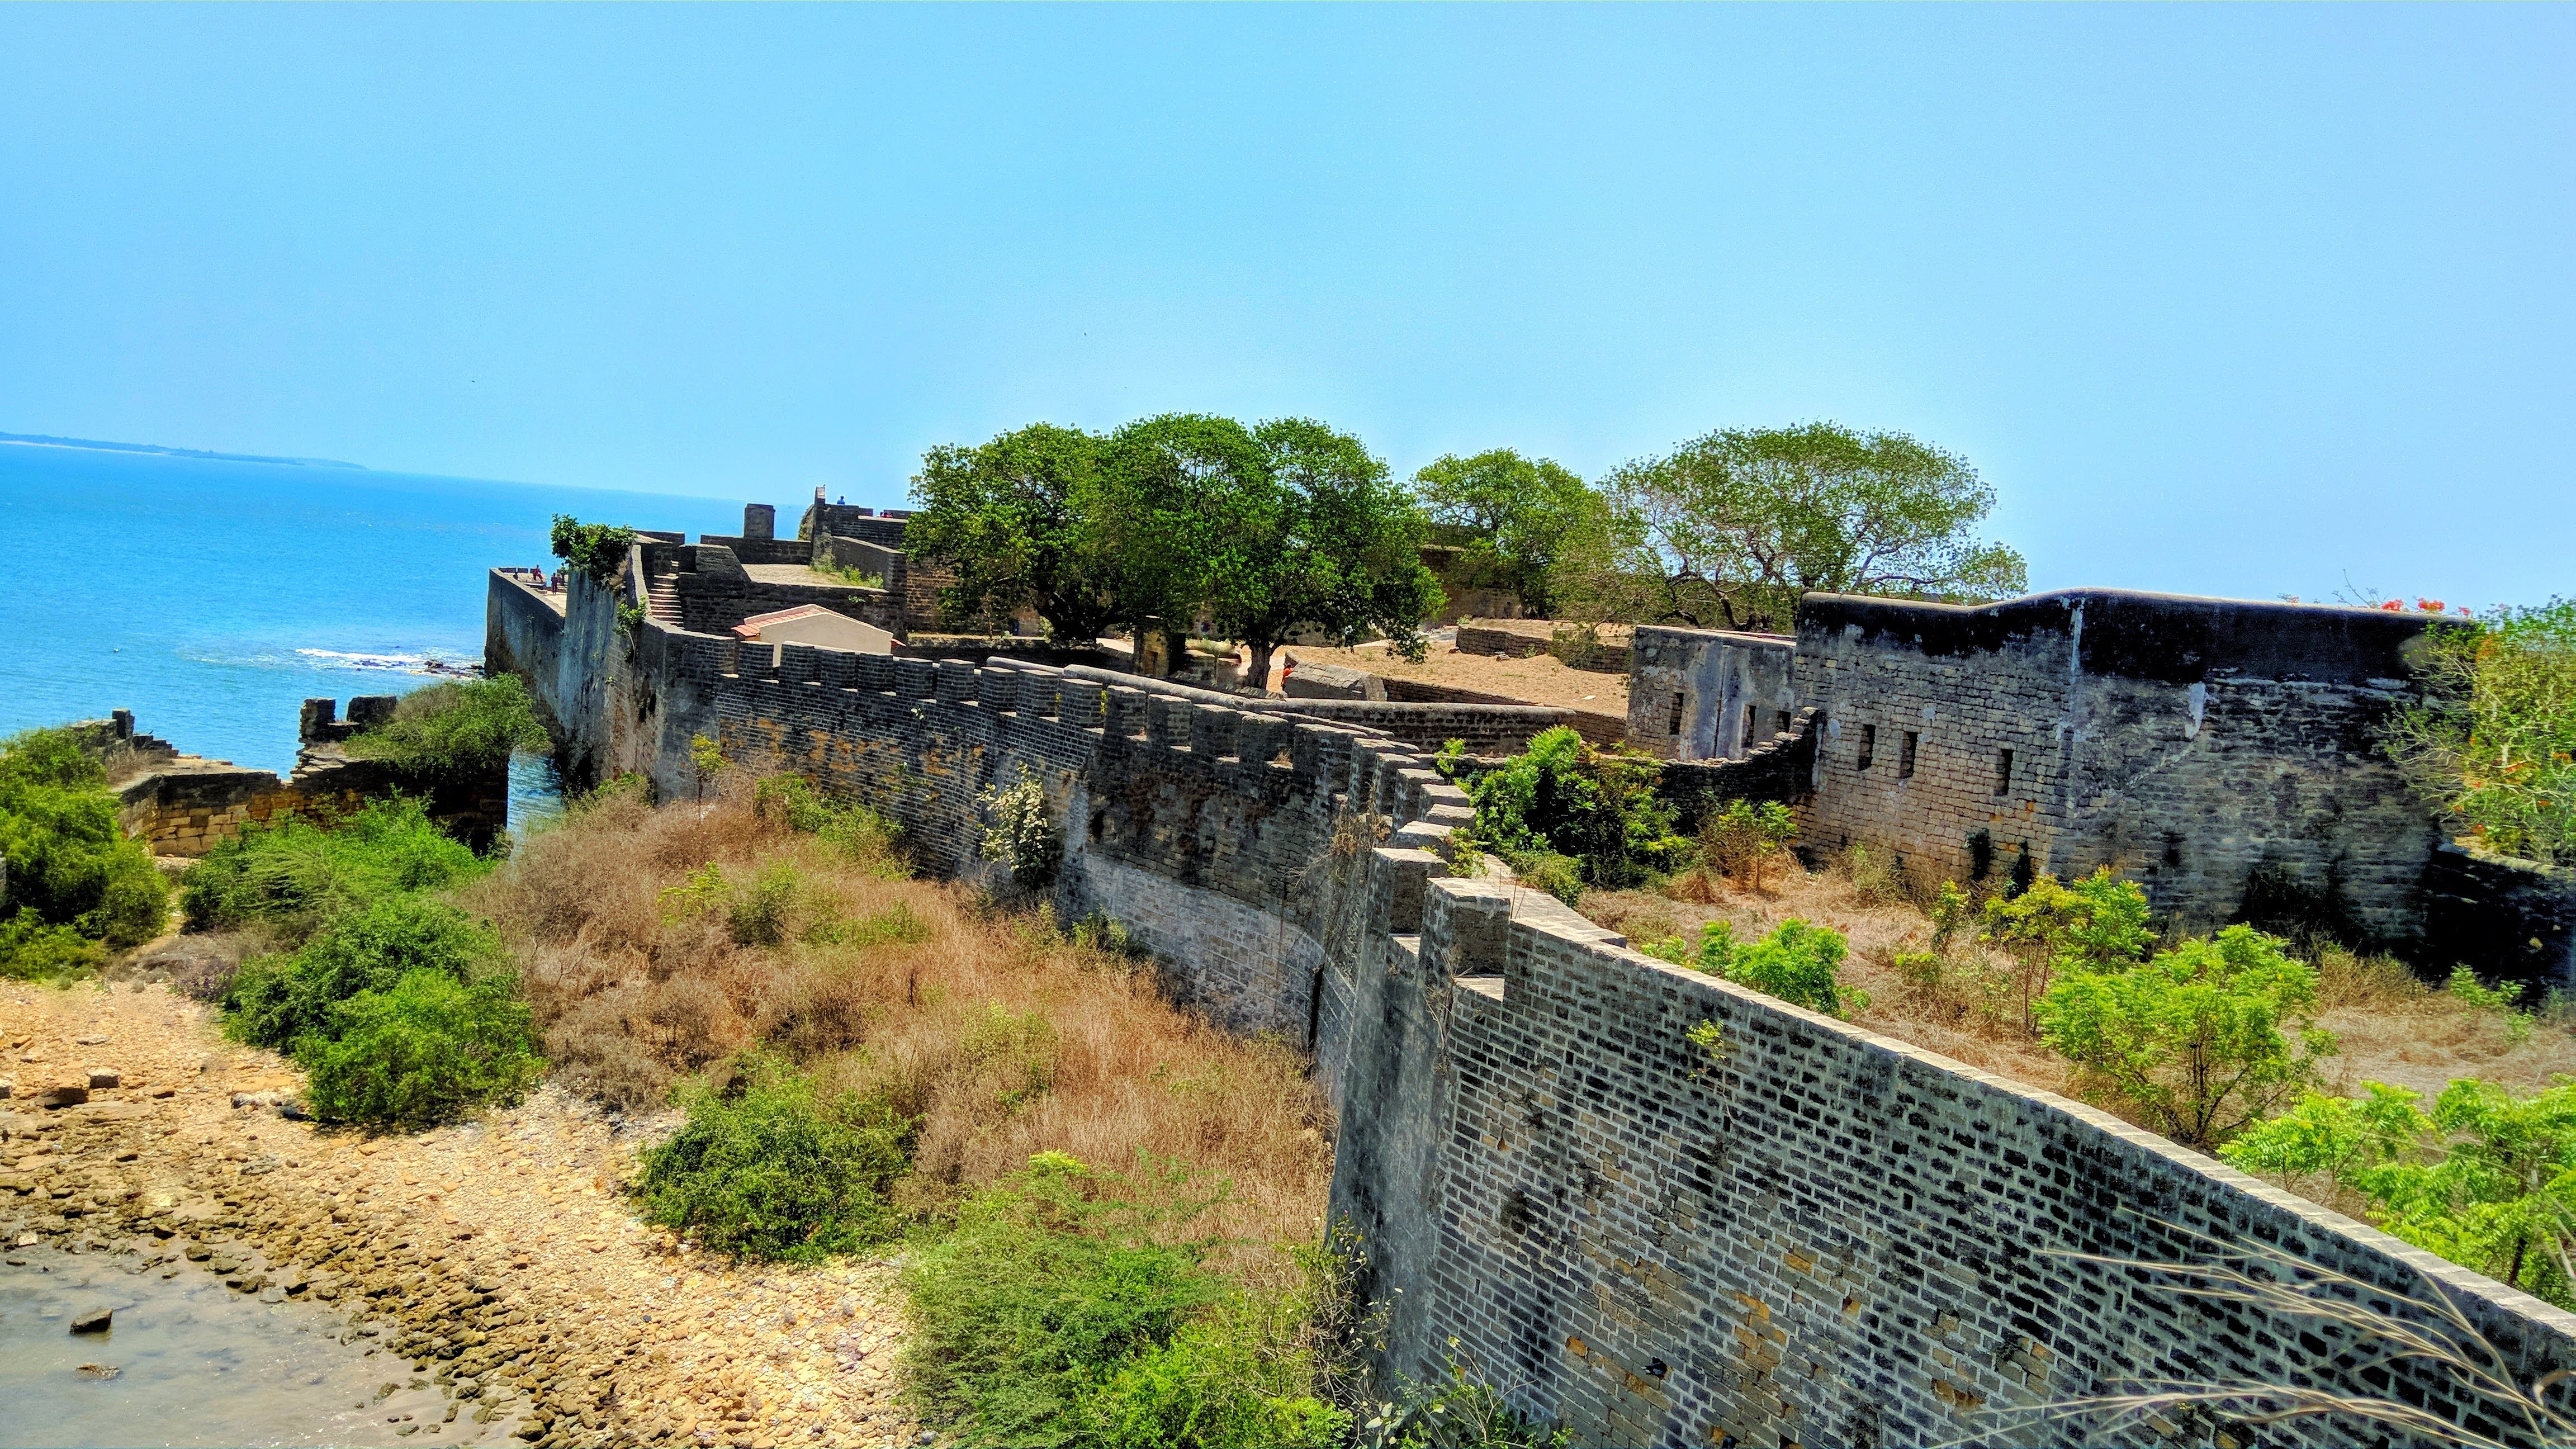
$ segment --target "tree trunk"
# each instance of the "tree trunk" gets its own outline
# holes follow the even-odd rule
[[[1248,660],[1243,681],[1244,687],[1255,693],[1267,693],[1276,644],[1272,642],[1246,641]]]

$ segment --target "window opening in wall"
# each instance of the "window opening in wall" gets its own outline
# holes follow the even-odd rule
[[[2179,867],[2182,863],[2181,846],[2183,836],[2178,832],[2166,832],[2163,836],[2162,864],[2167,867]]]
[[[1994,793],[1999,797],[2011,794],[2014,766],[2014,749],[2006,748],[1999,751],[1997,762]]]
[[[1985,880],[1990,873],[1993,863],[1993,844],[1990,832],[1981,828],[1970,833],[1966,838],[1969,861],[1969,877],[1972,882]]]
[[[1749,750],[1754,745],[1757,717],[1757,707],[1751,704],[1746,704],[1744,712],[1742,747]]]
[[[1910,779],[1915,775],[1919,745],[1919,731],[1906,731],[1902,737],[1898,773],[1900,779]]]
[[[1775,734],[1785,734],[1790,731],[1792,722],[1790,712],[1784,710],[1775,712]]]
[[[1866,724],[1861,727],[1857,764],[1856,768],[1860,770],[1869,770],[1874,760],[1876,727]]]
[[[1673,698],[1667,734],[1678,737],[1683,731],[1686,698],[1682,693],[1676,693]]]

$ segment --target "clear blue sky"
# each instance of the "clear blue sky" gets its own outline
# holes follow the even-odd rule
[[[2576,469],[2562,440],[2576,392],[2576,11],[2566,7],[712,8],[0,7],[0,429],[353,460],[385,469],[789,501],[818,485],[890,505],[924,448],[1042,419],[1100,427],[1165,409],[1318,416],[1359,433],[1403,472],[1443,452],[1510,444],[1591,475],[1714,427],[1820,418],[1909,431],[1965,453],[2003,494],[1993,531],[2029,554],[2034,582],[2321,597],[2344,579],[2475,603],[2576,591]]]

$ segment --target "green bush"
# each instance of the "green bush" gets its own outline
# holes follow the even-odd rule
[[[353,736],[345,746],[351,756],[381,760],[421,779],[466,780],[505,768],[513,752],[543,752],[549,741],[535,714],[532,698],[518,676],[505,674],[486,679],[440,682],[403,697],[390,720]]]
[[[497,935],[453,907],[418,894],[390,896],[328,923],[293,953],[255,958],[245,963],[224,998],[226,1032],[250,1044],[285,1050],[304,1036],[330,1033],[333,1008],[365,992],[387,992],[413,973],[427,971],[461,984],[499,973],[504,963]]]
[[[1691,844],[1675,835],[1673,814],[1654,794],[1661,765],[1648,757],[1593,749],[1573,728],[1560,726],[1537,735],[1526,752],[1481,775],[1468,773],[1459,749],[1443,751],[1442,771],[1462,779],[1476,809],[1475,838],[1522,871],[1522,862],[1551,854],[1575,857],[1584,883],[1612,889],[1639,885],[1685,860]]]
[[[52,976],[79,969],[104,953],[72,944],[75,939],[123,949],[158,936],[167,921],[168,886],[141,842],[127,838],[117,820],[117,800],[105,787],[105,772],[67,729],[25,731],[0,743],[0,854],[6,860],[0,903],[11,926],[0,937],[0,974]]]
[[[1783,921],[1761,941],[1737,944],[1730,922],[1707,922],[1695,953],[1678,937],[1644,947],[1648,954],[1711,974],[1804,1008],[1840,1018],[1867,1009],[1868,993],[1839,985],[1839,973],[1847,957],[1847,942],[1839,932],[1795,918]]]
[[[2077,970],[2061,974],[2034,1009],[2043,1041],[2075,1063],[2085,1090],[2132,1106],[2151,1127],[2189,1146],[2213,1148],[2314,1081],[2316,1058],[2334,1053],[2334,1037],[2311,1024],[2316,1000],[2316,970],[2286,953],[2283,941],[2239,924],[2159,954],[2147,963],[2112,972]]]
[[[2502,609],[2483,621],[2435,624],[2418,673],[2427,686],[2423,702],[2400,712],[2391,724],[2386,747],[2422,791],[2461,824],[2478,844],[2507,855],[2576,865],[2576,600],[2554,599],[2543,607]]]
[[[422,1126],[445,1120],[474,1103],[515,1101],[541,1072],[528,1010],[506,978],[491,978],[467,984],[439,970],[414,970],[385,991],[365,990],[331,1007],[326,1031],[299,1039],[294,1055],[307,1070],[311,1106],[321,1118],[390,1126]]]
[[[0,977],[41,981],[70,980],[104,965],[107,949],[68,925],[46,924],[33,908],[23,908],[0,924]]]
[[[970,1442],[1018,1445],[1124,1445],[1325,1444],[1345,1442],[1349,1420],[1313,1394],[1318,1363],[1302,1332],[1314,1311],[1313,1293],[1259,1297],[1232,1286],[1203,1267],[1207,1243],[1165,1240],[1207,1202],[1151,1208],[1123,1196],[1135,1186],[1056,1152],[1032,1158],[1030,1170],[980,1193],[964,1205],[953,1233],[916,1254],[904,1273],[911,1331],[904,1361],[911,1395],[927,1417],[953,1423]],[[1159,1195],[1182,1186],[1168,1179],[1153,1185]]]
[[[422,801],[398,797],[374,801],[328,828],[296,815],[249,828],[221,843],[189,870],[182,883],[182,905],[193,928],[265,924],[293,941],[311,933],[327,920],[404,892],[441,889],[471,879],[489,866],[428,819]]]
[[[773,1059],[757,1057],[745,1060],[740,1090],[730,1094],[702,1083],[683,1094],[688,1120],[670,1139],[646,1151],[636,1188],[645,1218],[691,1236],[710,1250],[746,1258],[810,1260],[875,1244],[893,1236],[897,1224],[885,1200],[886,1188],[906,1170],[910,1128],[883,1101],[825,1100],[812,1082]]]
[[[2457,1079],[2440,1095],[2429,1115],[2419,1108],[2420,1093],[2366,1081],[2367,1098],[2350,1100],[2310,1092],[2292,1112],[2248,1129],[2220,1150],[2220,1157],[2246,1171],[2291,1182],[2323,1175],[2364,1198],[2373,1221],[2401,1239],[2565,1308],[2576,1308],[2576,1281],[2568,1267],[2576,1258],[2576,1079],[2560,1075],[2554,1086],[2525,1098],[2480,1079]]]
[[[736,945],[776,947],[786,942],[789,915],[801,890],[801,878],[792,866],[775,862],[763,868],[751,883],[735,889],[727,906],[728,933]]]
[[[2061,972],[2115,972],[2135,965],[2154,938],[2146,926],[2148,904],[2142,888],[2102,867],[2087,877],[2063,884],[2054,875],[2036,875],[2018,893],[1986,899],[1979,939],[2000,949],[2014,964],[2011,982],[2025,1032],[2038,1032],[2035,1004]],[[1935,923],[1955,920],[1952,897],[1945,892]],[[1952,927],[1936,924],[1936,933]]]
[[[557,514],[553,519],[550,534],[550,551],[605,590],[617,587],[632,545],[639,536],[629,527],[581,523],[570,515]]]
[[[900,827],[896,821],[862,804],[833,802],[821,796],[807,780],[796,776],[779,776],[761,780],[755,791],[755,810],[764,818],[777,819],[799,833],[812,834],[850,860],[872,866],[876,874],[898,879],[907,873],[898,854]]]

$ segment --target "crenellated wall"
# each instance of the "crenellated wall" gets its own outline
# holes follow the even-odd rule
[[[2216,1241],[2351,1275],[2384,1314],[2435,1283],[2500,1351],[2517,1380],[2576,1366],[2576,1319],[2084,1107],[1641,955],[1547,897],[1487,875],[1457,877],[1437,847],[1470,813],[1413,746],[1379,733],[1004,659],[971,663],[754,648],[647,620],[630,646],[615,633],[615,597],[575,588],[565,616],[496,573],[490,664],[526,668],[559,727],[603,769],[644,769],[667,794],[688,791],[687,736],[707,731],[754,768],[795,770],[898,817],[926,866],[973,877],[1001,869],[979,858],[981,791],[1029,773],[1043,782],[1065,833],[1057,909],[1118,916],[1163,960],[1174,991],[1235,1028],[1274,1030],[1308,1045],[1338,1116],[1332,1208],[1367,1257],[1358,1287],[1390,1326],[1385,1368],[1432,1376],[1453,1356],[1585,1445],[2099,1442],[2085,1421],[2011,1416],[2131,1378],[2244,1379],[2403,1399],[2477,1433],[2504,1434],[2502,1411],[2422,1360],[2393,1361],[2312,1321],[2184,1299],[2145,1277],[2073,1255],[2205,1261]],[[2321,1445],[2410,1441],[2349,1416],[2250,1426],[2187,1425],[2182,1441]],[[1787,743],[1831,744],[1811,715]]]

